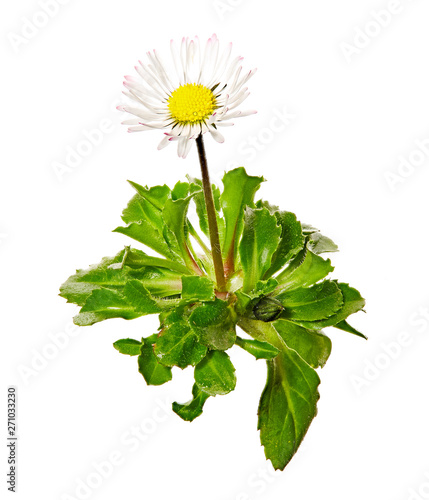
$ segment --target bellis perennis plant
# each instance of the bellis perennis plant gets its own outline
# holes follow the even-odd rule
[[[236,386],[235,370],[227,351],[237,345],[259,360],[266,360],[268,371],[267,383],[260,399],[258,425],[266,456],[276,469],[284,469],[298,448],[317,412],[319,377],[316,369],[323,367],[331,352],[331,340],[321,331],[328,326],[365,337],[346,322],[348,316],[364,309],[364,298],[347,284],[326,278],[335,269],[322,254],[337,251],[337,246],[316,229],[298,221],[296,215],[255,197],[264,178],[250,175],[241,167],[224,174],[222,191],[210,182],[203,140],[206,132],[219,142],[224,142],[218,128],[231,123],[230,119],[251,114],[238,109],[248,94],[245,84],[255,71],[242,72],[241,58],[231,58],[231,44],[220,52],[218,39],[213,35],[202,50],[198,40],[183,39],[179,50],[171,43],[175,72],[169,73],[157,52],[148,53],[148,63],[136,67],[138,78],[126,77],[126,94],[133,102],[120,108],[136,117],[126,122],[131,131],[160,130],[164,136],[158,148],[177,142],[179,156],[185,157],[195,141],[201,166],[202,179],[190,178],[173,186],[161,185],[149,188],[130,181],[135,193],[122,215],[124,225],[114,229],[153,251],[127,246],[117,254],[71,276],[61,287],[61,296],[82,307],[73,322],[84,327],[111,318],[135,319],[148,314],[159,314],[160,325],[157,332],[144,332],[116,341],[114,346],[120,353],[137,357],[139,371],[148,385],[161,385],[171,380],[175,369],[193,367],[195,380],[189,402],[173,404],[173,411],[184,420],[191,421],[200,416],[207,399],[230,393]],[[191,203],[195,205],[200,227],[191,223],[186,214]]]

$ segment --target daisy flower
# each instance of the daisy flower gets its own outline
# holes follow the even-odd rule
[[[230,120],[255,113],[255,111],[240,111],[238,108],[249,95],[248,88],[244,86],[256,70],[242,72],[242,57],[231,58],[232,47],[231,43],[220,53],[218,36],[213,35],[202,50],[198,37],[194,39],[183,38],[179,50],[171,40],[171,53],[174,71],[168,72],[157,51],[147,52],[148,63],[140,62],[135,68],[139,77],[125,76],[124,86],[128,89],[124,93],[133,102],[117,108],[131,114],[135,117],[122,123],[129,126],[128,132],[143,131],[157,129],[164,131],[164,136],[157,149],[162,149],[175,140],[178,144],[178,156],[185,158],[197,137],[208,132],[217,142],[224,143],[224,138],[217,128],[234,125]]]

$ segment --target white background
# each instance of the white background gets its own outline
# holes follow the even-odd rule
[[[416,141],[429,141],[428,1],[309,0],[305,1],[201,0],[150,2],[123,0],[119,2],[71,0],[51,3],[51,18],[46,18],[38,0],[1,2],[1,189],[0,236],[1,279],[2,463],[1,495],[6,491],[6,386],[18,386],[19,460],[18,498],[47,500],[140,498],[227,500],[328,498],[332,500],[429,499],[428,403],[429,293],[427,282],[429,148],[420,153]],[[137,371],[136,359],[119,355],[111,345],[117,338],[149,336],[157,326],[155,317],[130,321],[114,320],[71,332],[70,322],[77,309],[57,296],[59,286],[70,274],[122,249],[127,237],[111,233],[132,193],[126,179],[149,185],[175,182],[199,171],[195,149],[185,161],[178,158],[174,147],[158,152],[155,148],[161,137],[156,132],[127,135],[115,106],[121,97],[123,74],[132,74],[134,65],[155,47],[168,57],[169,39],[198,34],[204,40],[214,31],[224,43],[233,41],[235,53],[245,56],[245,64],[259,69],[249,85],[252,94],[243,108],[256,108],[260,112],[227,129],[224,145],[206,141],[213,179],[218,183],[224,170],[243,163],[251,174],[263,174],[266,180],[260,195],[319,228],[339,244],[341,252],[333,256],[335,276],[356,286],[367,299],[367,314],[358,314],[350,321],[369,336],[368,342],[340,331],[328,332],[333,340],[333,354],[323,370],[319,411],[298,454],[283,473],[275,473],[265,460],[256,429],[258,399],[265,382],[265,366],[237,348],[230,353],[237,368],[238,384],[234,393],[208,401],[203,416],[189,425],[163,406],[166,400],[188,401],[193,371],[176,372],[174,381],[159,388],[147,387]],[[104,122],[103,142],[69,172],[58,177],[52,165],[65,162],[69,150]],[[289,124],[280,131],[270,132],[273,117],[287,110]],[[385,354],[384,346],[398,342],[408,338],[397,354]],[[143,427],[143,442],[129,440],[134,427]],[[52,334],[68,344],[52,352]],[[415,163],[398,171],[401,158]],[[104,464],[104,479],[96,472],[97,464]],[[259,151],[248,143],[257,137]],[[374,22],[374,13],[385,13]]]

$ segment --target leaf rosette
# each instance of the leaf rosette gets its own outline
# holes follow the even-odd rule
[[[133,239],[147,249],[126,247],[116,255],[84,270],[79,270],[62,285],[60,295],[81,308],[74,321],[77,325],[86,326],[111,318],[134,319],[150,314],[159,314],[160,326],[158,332],[151,332],[140,340],[124,338],[113,344],[120,353],[137,357],[139,371],[149,385],[161,385],[172,379],[173,369],[193,367],[195,378],[190,401],[186,403],[173,403],[173,411],[188,422],[201,415],[207,399],[234,391],[236,383],[235,369],[227,352],[234,346],[240,347],[259,360],[265,360],[268,368],[267,382],[259,403],[258,426],[266,455],[276,469],[283,469],[295,454],[317,412],[319,376],[316,370],[324,366],[331,354],[331,341],[322,330],[331,327],[364,337],[346,321],[349,316],[363,309],[365,302],[356,289],[327,277],[334,270],[330,260],[320,255],[337,251],[337,246],[315,228],[300,223],[294,214],[254,198],[264,178],[248,175],[242,167],[224,174],[222,192],[214,185],[213,192],[227,289],[217,290],[212,254],[208,246],[209,227],[201,180],[189,178],[187,182],[178,182],[172,189],[165,185],[149,188],[130,182],[136,193],[122,213],[123,225],[114,230]],[[191,204],[195,206],[199,228],[188,219],[188,211]]]

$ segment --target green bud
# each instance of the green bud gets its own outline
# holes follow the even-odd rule
[[[261,321],[268,322],[274,321],[279,318],[284,309],[283,305],[277,299],[268,297],[262,297],[255,305],[253,308],[253,312],[256,318]]]

